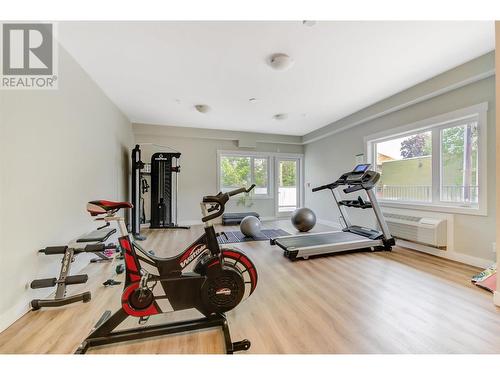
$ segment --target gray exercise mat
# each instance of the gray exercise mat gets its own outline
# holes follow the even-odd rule
[[[241,231],[235,231],[225,232],[227,239],[222,235],[218,237],[219,244],[236,243],[254,241],[263,241],[268,240],[271,238],[290,235],[291,234],[281,229],[265,229],[260,231],[260,235],[255,237],[248,237],[244,235]]]

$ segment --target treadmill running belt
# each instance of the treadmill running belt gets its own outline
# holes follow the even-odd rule
[[[301,248],[315,246],[355,241],[364,241],[368,240],[367,238],[353,233],[347,232],[337,231],[339,232],[323,233],[314,234],[306,235],[299,235],[291,237],[277,238],[276,237],[275,241],[289,250],[293,250],[295,248]]]

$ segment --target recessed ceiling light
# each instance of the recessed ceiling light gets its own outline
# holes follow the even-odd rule
[[[276,120],[284,120],[289,116],[285,113],[279,113],[277,114],[276,114],[272,117]]]
[[[248,99],[250,103],[251,102],[255,102],[259,99],[253,97]]]
[[[207,105],[203,104],[199,104],[194,106],[197,111],[201,113],[206,113],[210,111],[212,109]]]
[[[316,21],[310,20],[303,20],[302,23],[305,26],[311,27],[315,25],[316,25]]]
[[[276,53],[271,55],[268,59],[268,63],[271,67],[272,68],[276,70],[285,70],[291,67],[294,63],[293,59],[286,54],[282,53]]]

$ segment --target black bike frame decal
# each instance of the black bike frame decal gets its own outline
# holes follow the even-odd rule
[[[185,252],[180,259],[179,264],[181,268],[185,268],[188,265],[195,259],[204,251],[208,249],[207,248],[205,244],[198,244],[194,246],[185,251]]]

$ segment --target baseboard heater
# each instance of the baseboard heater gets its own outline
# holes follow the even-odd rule
[[[447,223],[445,219],[430,217],[410,215],[388,212],[384,212],[384,216],[388,225],[390,231],[393,237],[412,242],[429,246],[443,250],[446,250],[447,246]]]

